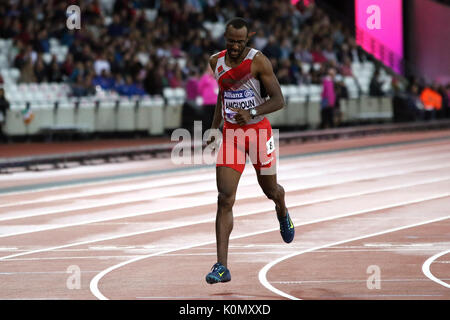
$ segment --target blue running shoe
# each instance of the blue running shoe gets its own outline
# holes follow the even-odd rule
[[[280,227],[280,232],[283,239],[286,243],[291,243],[294,238],[295,233],[295,229],[292,220],[291,221],[288,211],[285,218],[284,216],[280,221],[279,219]]]
[[[231,280],[231,275],[229,270],[224,266],[220,263],[218,262],[211,267],[211,272],[207,274],[206,278],[206,282],[210,284],[212,284],[220,282],[227,282]]]

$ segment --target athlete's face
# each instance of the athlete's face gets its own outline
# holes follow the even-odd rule
[[[239,29],[234,28],[233,26],[229,26],[225,34],[227,54],[233,59],[238,59],[244,51],[246,47],[248,40],[248,31],[246,27],[243,27]]]

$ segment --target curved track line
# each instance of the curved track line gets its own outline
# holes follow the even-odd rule
[[[426,276],[431,280],[447,288],[450,288],[450,284],[447,283],[439,279],[432,274],[430,270],[430,267],[433,261],[442,256],[448,253],[450,253],[450,249],[445,251],[441,252],[434,255],[425,261],[425,262],[422,267],[422,270],[425,275]]]
[[[91,280],[90,287],[91,292],[99,299],[104,300],[108,299],[102,294],[98,288],[98,281],[108,273],[124,266],[147,258],[182,250],[216,243],[213,241],[208,242],[186,246],[181,248],[172,249],[138,257],[112,266],[104,270],[98,274]],[[308,225],[321,222],[328,221],[350,216],[355,215],[401,206],[408,204],[420,203],[427,200],[422,199],[406,203],[389,206],[375,208],[364,210],[355,213],[341,215],[319,219],[296,225],[299,226]],[[279,227],[241,235],[240,236],[230,237],[230,240],[238,239],[252,236],[279,230]],[[445,196],[439,196],[428,199],[429,200],[450,196],[450,194],[446,194]],[[316,250],[322,247],[318,247],[304,251]],[[449,218],[450,216],[443,218],[438,218],[437,221]],[[343,242],[351,241],[350,239]],[[273,288],[277,291],[280,290]],[[285,256],[290,257],[291,255]],[[283,259],[279,261],[285,260]]]
[[[193,245],[189,245],[179,248],[162,251],[147,255],[135,258],[110,267],[104,270],[98,274],[91,280],[90,285],[90,290],[94,296],[101,300],[110,300],[102,294],[98,288],[98,281],[102,278],[108,273],[112,271],[120,268],[126,265],[142,260],[152,257],[173,252],[192,248],[207,245],[214,244],[216,240]],[[240,236],[232,237],[229,239],[237,239],[251,236],[278,230],[278,228],[269,229],[252,233],[246,234]]]
[[[367,235],[352,238],[324,245],[293,253],[272,261],[261,269],[258,275],[259,280],[264,287],[273,292],[281,296],[285,297],[289,299],[297,300],[301,300],[301,299],[288,294],[278,289],[271,285],[267,279],[267,272],[275,265],[283,261],[288,259],[302,254],[329,247],[339,245],[345,243],[359,240],[376,236],[398,231],[423,225],[436,222],[445,220],[450,218],[450,216],[444,216],[446,217],[439,218],[401,227],[394,228],[379,232]]]

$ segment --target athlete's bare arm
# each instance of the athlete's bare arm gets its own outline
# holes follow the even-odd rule
[[[217,99],[214,115],[211,127],[211,129],[218,129],[220,126],[222,122],[222,112],[221,107],[222,109],[221,98],[221,93],[219,89],[219,93]],[[211,56],[209,62],[211,68],[214,72],[218,59],[219,53],[216,54]],[[214,136],[210,136],[207,140],[207,145],[214,141]]]
[[[265,55],[260,52],[258,52],[252,63],[251,70],[254,77],[260,80],[262,84],[265,88],[268,95],[269,99],[260,105],[256,107],[257,115],[265,115],[282,109],[285,105],[284,97],[283,96],[280,85],[273,71],[272,65],[269,59]],[[246,125],[251,118],[248,110],[229,108],[238,113],[235,117],[235,120],[241,125]]]
[[[222,120],[222,112],[221,107],[222,109],[221,100],[221,92],[219,91],[216,104],[213,121],[212,122],[211,129],[217,129],[220,127]],[[209,62],[212,70],[214,71],[218,60],[219,53],[216,54],[211,56]]]
[[[263,54],[260,51],[255,57],[252,64],[252,72],[256,78],[260,80],[266,89],[266,91],[270,99],[256,108],[258,111],[258,115],[262,115],[271,113],[282,109],[285,105],[284,97],[283,96],[280,85],[273,71],[272,65],[269,59]]]

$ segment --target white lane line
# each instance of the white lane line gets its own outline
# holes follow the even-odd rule
[[[37,301],[44,300],[73,300],[73,298],[69,298],[53,297],[38,298],[28,297],[25,297],[21,298],[14,298],[10,299],[6,298],[1,298],[1,300],[14,301],[19,301],[26,300],[24,301],[33,300],[39,300]]]
[[[141,254],[131,254],[127,255],[120,255],[98,256],[99,255],[91,256],[71,256],[49,257],[27,258],[9,258],[8,261],[37,261],[60,260],[74,260],[78,259],[95,260],[115,260],[127,258],[133,258],[143,255]],[[246,251],[238,252],[230,252],[229,255],[231,256],[233,255],[238,256],[242,255],[247,256],[252,255],[257,256],[276,255],[280,255],[280,250],[276,251],[266,251],[256,252],[252,251],[244,252]],[[216,254],[215,249],[210,249],[209,252],[199,253],[172,253],[160,256],[181,257],[204,256],[215,256]],[[316,252],[329,252],[333,253],[340,252],[362,252],[366,253],[369,250],[348,250],[342,251],[328,250],[316,250]],[[430,249],[406,249],[401,252],[407,252],[430,251]],[[379,252],[397,252],[397,250],[373,250]],[[286,283],[282,282],[272,281],[272,283]],[[293,283],[296,281],[287,281]],[[450,279],[440,279],[443,280],[450,280]],[[147,250],[147,253],[151,250]],[[371,249],[370,252],[374,252]],[[304,282],[303,280],[298,282]],[[429,280],[423,279],[425,281]]]
[[[133,255],[124,255],[104,256],[100,256],[96,255],[90,256],[76,256],[58,257],[36,258],[20,258],[10,259],[7,261],[41,261],[62,260],[115,260],[127,258],[133,258],[138,256],[140,256],[135,254]],[[101,270],[97,271],[100,272]]]
[[[91,292],[99,299],[104,300],[108,299],[102,294],[98,288],[98,281],[110,272],[129,264],[152,257],[192,248],[206,245],[215,244],[215,241],[209,241],[198,244],[189,245],[174,249],[165,250],[155,253],[138,257],[134,259],[117,264],[106,269],[97,275],[91,280],[90,287]],[[304,223],[298,223],[294,221],[295,226],[301,226],[328,221],[350,216],[382,210],[400,206],[408,205],[422,202],[427,200],[420,200],[399,204],[392,206],[374,208],[363,210],[356,212],[339,215],[315,220]],[[252,236],[279,230],[278,226],[277,228],[273,228],[255,232],[232,237],[229,240],[233,240]],[[450,216],[446,216],[448,217],[435,219],[437,221],[443,220],[449,218]],[[434,197],[428,200],[432,200],[442,197]],[[450,196],[448,193],[445,197]],[[320,249],[321,247],[315,248]]]
[[[391,250],[386,249],[370,250],[365,249],[355,250],[356,249],[351,250],[347,249],[348,250],[329,250],[323,249],[325,250],[318,250],[315,252],[328,253],[346,253],[350,252],[352,253],[356,252],[361,253],[361,252],[365,253],[370,252],[391,252],[395,253],[399,251],[398,249],[389,249]],[[253,251],[249,252],[244,251],[236,252],[230,252],[229,255],[260,255],[273,254],[277,255],[280,254],[280,250],[276,251],[263,251],[257,252]],[[214,255],[216,254],[215,250],[210,252],[202,253],[187,253],[177,254],[171,253],[170,256],[201,256]],[[423,249],[414,249],[411,248],[407,249],[402,249],[401,252],[428,252],[432,250],[431,248]],[[18,258],[14,260],[19,260]],[[298,249],[300,248],[295,248]],[[440,262],[435,262],[438,263]]]
[[[366,283],[368,279],[338,279],[336,280],[303,280],[281,281],[271,281],[271,283],[278,284],[292,285],[305,284],[327,283],[359,283],[361,282]],[[379,280],[382,282],[419,282],[430,281],[427,279],[383,279],[385,278]],[[441,279],[444,280],[450,280],[450,278],[448,279]]]
[[[446,216],[444,217],[438,218],[430,220],[401,227],[392,228],[387,230],[353,238],[339,241],[296,252],[290,254],[277,259],[264,266],[260,271],[258,275],[259,280],[263,286],[274,293],[286,298],[294,300],[302,300],[299,298],[291,295],[278,289],[271,285],[267,279],[267,272],[275,265],[283,261],[299,255],[315,251],[321,249],[363,239],[369,238],[410,228],[412,228],[428,224],[445,220],[450,218],[450,216]]]
[[[76,192],[70,191],[70,193],[53,196],[43,196],[38,199],[21,201],[11,203],[1,204],[0,208],[21,206],[22,205],[32,204],[74,199],[100,195],[104,196],[104,195],[150,189],[161,187],[181,184],[191,182],[200,182],[215,179],[215,172],[209,172],[206,174],[194,174],[181,177],[172,177],[161,179],[157,179],[147,182],[134,183],[131,185],[124,185],[123,181],[121,185],[110,187],[111,181],[105,186],[101,188],[97,186],[93,189],[84,189]]]
[[[195,299],[206,300],[211,299],[211,296],[174,296],[170,297],[166,296],[148,296],[146,297],[136,297],[136,299],[161,299],[166,300],[170,299],[183,300],[190,300]],[[235,295],[231,295],[225,294],[227,295],[220,295],[218,296],[226,297],[227,300],[234,298],[243,299],[253,299],[253,300],[258,297],[256,296],[242,295],[233,294]]]
[[[361,163],[363,159],[367,161],[367,156],[369,156],[369,161],[376,161],[380,159],[385,159],[384,153],[389,153],[389,158],[403,157],[410,158],[408,155],[423,154],[429,154],[430,152],[443,151],[447,151],[448,145],[445,144],[441,146],[421,147],[413,149],[394,151],[396,150],[387,150],[383,153],[379,152],[373,155],[348,155],[347,153],[333,155],[334,164],[344,164],[349,162],[352,163]],[[42,189],[11,192],[5,193],[0,195],[0,199],[5,196],[15,195],[46,191],[56,190],[60,191],[61,190],[74,188],[82,186],[91,187],[97,187],[104,185],[109,185],[112,181],[113,183],[117,180],[111,181],[86,181],[78,183],[74,185],[69,185],[53,187],[47,187]],[[329,156],[325,159],[320,158],[309,161],[302,160],[302,167],[322,167],[321,163],[330,161]],[[131,182],[144,179],[147,177],[138,176],[140,177],[129,177],[118,179],[118,181],[125,182]],[[290,162],[296,162],[299,160],[290,158],[282,160],[284,164],[288,169],[291,165]],[[191,169],[190,171],[194,171],[192,175],[196,174],[200,171],[208,168]],[[0,204],[0,208],[14,205],[16,204]],[[66,199],[70,199],[75,196],[71,192]],[[172,172],[165,175],[173,176],[171,174],[179,174],[179,172]],[[170,177],[166,179],[178,179],[176,178]],[[247,175],[248,171],[244,172],[244,176]]]
[[[21,275],[40,274],[67,274],[67,271],[47,271],[45,272],[0,272],[0,275]],[[80,270],[81,273],[96,273],[101,271],[95,270],[90,271],[88,270]]]
[[[450,252],[450,250],[446,250],[446,251],[441,252],[434,255],[426,260],[424,264],[422,266],[422,272],[431,280],[447,288],[450,288],[450,284],[447,283],[442,280],[450,280],[450,279],[439,279],[431,273],[430,268],[431,264],[438,258]]]
[[[432,170],[450,167],[450,164],[440,164],[423,167],[416,167],[409,169],[402,169],[393,171],[383,170],[381,174],[368,169],[360,175],[351,175],[334,177],[334,181],[331,180],[331,176],[325,170],[323,175],[327,175],[327,179],[313,181],[308,184],[304,182],[300,187],[297,182],[293,183],[296,179],[296,175],[292,175],[288,178],[279,178],[285,185],[284,187],[287,192],[305,190],[313,188],[333,186],[345,183],[370,179],[382,178],[414,173],[426,170]],[[0,238],[5,237],[15,236],[28,233],[51,230],[62,228],[127,218],[157,213],[191,207],[213,204],[216,202],[215,197],[208,199],[199,199],[191,203],[170,202],[170,205],[163,210],[157,209],[151,210],[146,212],[125,214],[114,216],[109,213],[100,218],[90,220],[73,222],[75,223],[54,225],[43,227],[37,227],[29,230],[11,233],[0,234]],[[40,212],[22,217],[15,216],[2,218],[0,221],[12,220],[22,218],[29,218],[49,214],[68,212],[82,209],[74,207],[71,207],[64,211],[58,210],[54,212]],[[109,202],[108,205],[115,204],[123,204],[135,201],[145,201],[150,199],[163,197],[162,195],[154,193],[153,195],[146,198],[132,199],[128,196],[126,200],[118,199]],[[242,193],[238,195],[238,200],[247,199],[261,196],[261,191],[258,189],[253,189],[248,192]],[[240,186],[249,186],[254,184],[254,179],[249,178],[240,182]],[[107,204],[92,204],[88,205],[80,205],[85,209],[90,209],[100,207]],[[180,195],[185,193],[178,188],[178,194],[174,190],[165,194]],[[195,190],[212,191],[209,187],[199,187]],[[191,187],[188,192],[193,191]],[[347,171],[354,172],[351,169]]]
[[[375,294],[371,295],[344,295],[340,297],[345,298],[372,298],[372,299],[376,297],[387,297],[385,298],[392,297],[440,297],[444,296],[439,294],[435,295],[431,294]],[[332,296],[329,298],[333,298],[336,299],[336,296]],[[321,298],[325,298],[327,297],[323,297]]]

